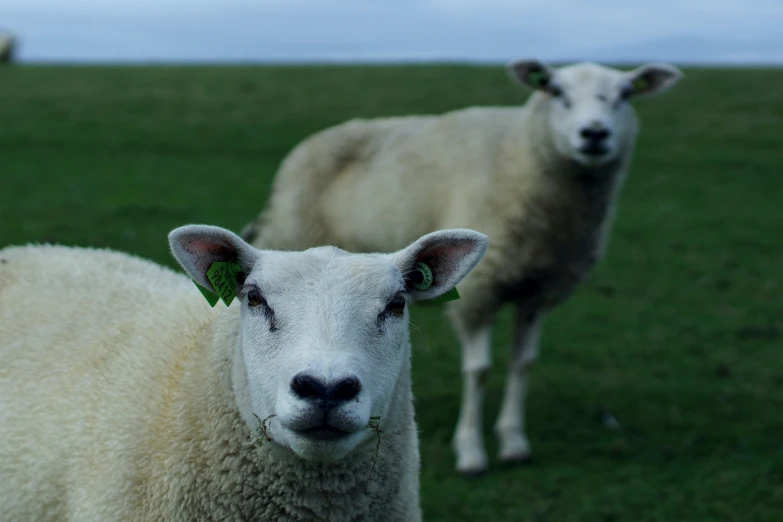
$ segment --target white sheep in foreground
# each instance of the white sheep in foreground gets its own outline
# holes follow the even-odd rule
[[[486,251],[487,236],[470,230],[434,231],[394,254],[349,254],[331,246],[300,252],[258,251],[224,228],[190,224],[170,232],[171,253],[193,279],[211,292],[215,290],[205,275],[213,263],[237,261],[216,289],[238,294],[229,306],[210,307],[189,278],[146,260],[114,251],[46,245],[0,249],[0,486],[0,519],[12,521],[240,521],[419,521],[419,451],[411,388],[408,304],[446,293],[472,269]],[[433,277],[428,288],[422,284],[417,263],[426,263]],[[263,435],[253,446],[254,433]]]
[[[12,35],[8,34],[0,34],[0,63],[6,63],[4,64],[12,63],[14,59],[15,45],[15,40]]]
[[[505,302],[516,306],[515,332],[503,404],[495,426],[502,460],[525,462],[532,457],[524,426],[524,407],[529,368],[537,356],[542,317],[569,296],[606,251],[615,205],[635,146],[638,124],[631,100],[664,91],[676,84],[683,74],[673,65],[651,63],[627,72],[587,62],[554,69],[536,60],[519,60],[508,66],[515,80],[536,90],[523,107],[474,107],[438,115],[421,115],[350,121],[319,132],[303,141],[285,158],[276,177],[266,208],[241,232],[244,238],[267,248],[298,249],[329,243],[354,252],[391,250],[430,230],[463,226],[484,232],[491,238],[486,256],[458,287],[463,298],[450,304],[448,311],[462,344],[463,396],[454,442],[459,472],[478,474],[488,467],[481,427],[485,376],[491,365],[491,330],[496,313]]]

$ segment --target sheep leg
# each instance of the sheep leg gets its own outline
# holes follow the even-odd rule
[[[462,375],[463,379],[462,398],[458,421],[452,445],[457,455],[456,471],[468,475],[477,475],[486,471],[488,464],[482,431],[482,416],[483,400],[486,377],[491,365],[491,322],[476,328],[457,328],[462,345]]]
[[[533,313],[519,305],[517,312],[514,342],[511,348],[505,391],[501,409],[494,429],[499,440],[499,456],[501,460],[515,462],[526,463],[531,460],[531,447],[525,432],[525,402],[530,368],[537,358],[539,349],[539,335],[541,324],[541,314]]]

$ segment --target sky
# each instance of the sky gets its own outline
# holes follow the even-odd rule
[[[714,64],[783,64],[783,0],[281,0],[0,0],[0,31],[11,31],[20,38],[19,59],[29,62],[307,62],[318,61],[345,62],[425,61],[500,62],[526,57],[555,62],[586,60],[625,63],[647,61]]]

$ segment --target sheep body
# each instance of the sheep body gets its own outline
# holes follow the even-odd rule
[[[516,331],[503,408],[495,427],[501,440],[501,459],[526,462],[531,456],[522,418],[527,370],[537,356],[538,333],[542,316],[568,298],[606,252],[616,202],[632,157],[638,131],[638,119],[624,96],[639,96],[666,90],[678,80],[681,72],[666,64],[649,64],[626,73],[587,62],[555,70],[532,59],[510,64],[517,80],[537,90],[522,107],[472,107],[441,114],[354,120],[320,131],[297,145],[282,162],[265,209],[241,233],[245,239],[268,248],[304,248],[327,243],[356,252],[395,249],[417,235],[440,228],[469,227],[490,236],[489,248],[479,265],[459,284],[460,300],[449,304],[448,313],[462,342],[463,402],[454,441],[460,472],[477,473],[488,467],[480,430],[483,378],[491,365],[490,338],[493,319],[503,303],[516,305]]]
[[[5,248],[0,251],[0,395],[0,511],[7,520],[57,521],[62,520],[190,521],[195,520],[388,520],[419,520],[418,485],[418,446],[410,388],[408,357],[387,417],[394,436],[384,437],[371,481],[364,487],[374,461],[374,438],[349,458],[330,464],[307,462],[264,442],[248,450],[253,434],[237,410],[232,385],[232,359],[239,329],[239,300],[210,309],[188,278],[151,262],[113,251],[48,245]]]
[[[619,175],[573,182],[568,172],[555,176],[551,171],[573,168],[554,159],[537,161],[537,136],[531,136],[519,108],[477,107],[453,111],[438,117],[417,117],[350,121],[317,133],[292,151],[275,179],[269,204],[259,218],[255,231],[249,226],[242,234],[253,238],[257,246],[295,250],[321,244],[334,244],[350,251],[363,252],[399,248],[412,238],[442,227],[460,227],[467,223],[491,237],[489,250],[475,270],[459,284],[460,292],[472,293],[469,287],[479,284],[484,292],[488,281],[509,287],[521,283],[531,270],[552,273],[551,283],[558,283],[558,274],[571,274],[576,281],[592,263],[602,236],[601,225],[610,209],[609,193],[623,180]],[[573,285],[547,286],[547,296],[553,304],[562,300]],[[492,312],[473,295],[451,306]]]

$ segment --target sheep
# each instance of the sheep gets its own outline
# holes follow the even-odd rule
[[[0,251],[0,464],[0,511],[4,520],[201,521],[419,521],[419,450],[411,388],[408,304],[447,294],[474,266],[487,249],[487,236],[471,230],[440,230],[424,236],[396,253],[353,254],[328,246],[300,252],[259,251],[228,230],[211,225],[188,225],[174,229],[168,236],[173,256],[194,282],[168,268],[123,252],[74,246],[42,245],[10,246]],[[216,294],[227,304],[214,307]]]
[[[16,43],[14,37],[10,34],[4,34],[0,33],[0,64],[9,64],[13,62],[14,58]]]
[[[524,463],[533,459],[524,421],[525,397],[530,368],[538,356],[539,333],[544,315],[565,301],[605,253],[618,199],[635,146],[639,124],[631,101],[672,88],[684,74],[675,66],[652,62],[627,72],[588,61],[555,68],[537,60],[527,59],[508,63],[509,76],[534,92],[522,107],[469,107],[438,115],[417,115],[351,120],[320,131],[302,141],[283,159],[264,209],[239,234],[251,243],[269,248],[303,248],[328,243],[353,252],[393,249],[431,229],[465,227],[483,232],[491,238],[486,256],[457,288],[464,298],[448,304],[447,312],[462,347],[462,401],[453,440],[457,471],[469,475],[481,474],[489,468],[481,428],[485,378],[491,366],[491,332],[496,313],[505,303],[515,307],[515,337],[512,345],[503,402],[495,426],[501,461]]]

